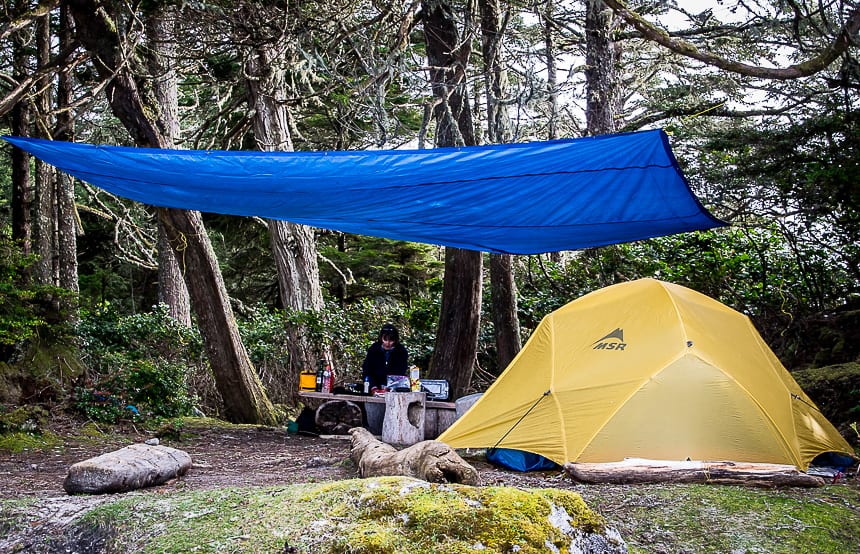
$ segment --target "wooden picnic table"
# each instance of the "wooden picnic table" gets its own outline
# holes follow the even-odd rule
[[[364,407],[367,418],[367,428],[374,434],[381,434],[386,410],[386,396],[342,394],[336,394],[320,392],[300,391],[298,396],[310,407],[317,408],[326,402],[333,400],[349,401]],[[427,400],[425,404],[424,439],[435,439],[456,420],[456,403],[450,402]],[[401,394],[394,392],[389,392],[385,394]]]

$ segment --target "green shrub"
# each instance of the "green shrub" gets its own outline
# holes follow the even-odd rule
[[[181,325],[169,316],[166,305],[158,305],[151,312],[121,317],[107,306],[85,314],[79,326],[83,357],[88,368],[86,378],[74,391],[74,407],[94,421],[110,423],[126,419],[167,418],[190,414],[196,400],[188,385],[189,373],[203,364],[201,339],[195,330]]]
[[[36,255],[24,255],[18,244],[5,235],[0,235],[0,361],[9,360],[16,347],[39,336],[58,338],[67,336],[70,330],[66,324],[66,314],[61,312],[73,304],[74,293],[57,287],[35,284],[28,277],[29,269],[37,259]]]

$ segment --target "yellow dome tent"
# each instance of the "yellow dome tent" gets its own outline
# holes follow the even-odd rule
[[[604,288],[579,298],[545,317],[518,355],[475,405],[438,438],[454,448],[500,447],[533,452],[561,464],[568,462],[613,462],[632,457],[665,460],[725,460],[793,465],[804,471],[818,454],[831,451],[854,455],[850,446],[805,394],[763,340],[747,317],[707,296],[684,287],[652,279],[643,279]]]

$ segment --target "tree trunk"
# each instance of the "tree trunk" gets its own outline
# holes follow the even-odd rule
[[[470,385],[477,346],[481,310],[482,256],[481,252],[469,251],[446,247],[444,283],[435,345],[430,364],[430,377],[447,379],[454,398],[465,393]],[[474,130],[465,87],[465,69],[470,51],[468,40],[460,40],[450,4],[443,0],[423,0],[424,29],[432,90],[436,101],[433,111],[436,124],[436,146],[475,145]]]
[[[556,59],[553,30],[554,28],[553,18],[555,17],[554,0],[547,0],[544,9],[543,19],[544,21],[544,37],[545,55],[547,71],[547,83],[549,107],[547,138],[553,140],[559,138],[558,123],[558,85]]]
[[[284,306],[287,310],[301,312],[319,312],[324,309],[317,257],[317,251],[312,228],[290,222],[270,220],[268,224],[271,238],[271,246],[278,276],[280,295]],[[290,377],[297,382],[297,377],[301,371],[313,371],[321,361],[332,361],[331,351],[328,344],[319,344],[314,342],[306,326],[299,324],[292,324],[287,326]]]
[[[160,4],[146,20],[146,30],[149,43],[147,62],[148,68],[153,80],[153,92],[160,110],[160,121],[165,139],[173,148],[180,133],[178,110],[178,94],[176,76],[172,61],[176,53],[175,32],[176,11],[174,7]],[[158,293],[159,301],[167,305],[169,315],[184,326],[191,326],[191,311],[189,294],[182,276],[182,270],[177,259],[176,253],[170,244],[163,222],[158,221]]]
[[[141,488],[158,485],[185,474],[192,466],[192,459],[186,452],[170,447],[158,445],[132,444],[121,449],[73,464],[63,482],[63,488],[69,494],[99,494],[131,491]]]
[[[319,275],[318,254],[312,228],[284,221],[270,220],[268,226],[270,232],[272,252],[277,271],[280,295],[283,306],[289,310],[303,312],[319,312],[325,309]],[[287,87],[283,62],[278,55],[287,48],[276,46],[261,46],[250,52],[245,63],[250,104],[254,107],[253,127],[258,148],[263,151],[293,151],[289,127],[289,115],[286,104]],[[291,325],[287,327],[290,375],[297,382],[297,377],[301,371],[313,371],[320,359],[331,361],[332,357],[328,345],[314,343],[307,328],[302,325]],[[280,40],[285,41],[287,37],[281,36]]]
[[[586,0],[586,121],[589,135],[600,135],[614,132],[616,127],[617,79],[616,67],[619,57],[611,36],[615,26],[614,14],[602,0]]]
[[[465,72],[471,52],[469,40],[461,40],[458,33],[451,6],[446,0],[422,0],[423,21],[431,86],[435,100],[433,115],[436,125],[436,146],[475,146],[474,130],[466,89]]]
[[[275,423],[275,410],[267,397],[241,340],[220,270],[199,212],[160,208],[158,212],[173,247],[177,253],[217,386],[225,405],[225,416],[232,421],[248,423]],[[147,114],[159,113],[157,107],[146,104],[135,79],[134,71],[125,56],[128,49],[122,45],[115,22],[117,14],[109,14],[92,0],[67,0],[76,24],[76,36],[89,51],[101,78],[110,79],[106,92],[113,112],[123,123],[139,146],[167,148],[169,143],[157,125]]]
[[[481,306],[482,272],[482,253],[448,247],[445,252],[445,269],[442,298],[435,346],[430,364],[430,377],[434,379],[448,379],[451,398],[455,399],[468,393],[472,376],[478,341]]]
[[[217,388],[223,399],[228,420],[241,423],[275,423],[275,409],[268,399],[242,342],[218,265],[199,212],[159,207],[159,215],[164,224],[170,243],[174,245],[183,270],[194,310],[214,375]]]
[[[12,222],[12,239],[20,242],[21,250],[24,255],[29,255],[32,250],[31,236],[32,228],[31,208],[32,198],[30,164],[30,155],[19,148],[12,148],[11,155],[12,202],[11,210]],[[16,103],[11,113],[11,130],[13,135],[24,137],[31,136],[30,129],[30,114],[29,103],[26,99]],[[13,45],[13,76],[16,81],[22,80],[26,74],[29,56],[29,50],[22,33],[17,33],[14,38]],[[25,6],[23,0],[18,0],[17,6],[23,13]]]
[[[362,423],[362,412],[361,407],[357,404],[348,400],[329,400],[318,407],[315,413],[315,423],[321,434],[338,435],[344,435],[348,434],[349,430],[356,427],[361,427]]]
[[[521,339],[517,308],[517,291],[513,273],[513,255],[490,255],[490,272],[492,292],[492,305],[495,341],[496,342],[498,366],[500,371],[506,368],[521,349]]]
[[[57,209],[57,232],[58,286],[77,293],[79,289],[77,254],[77,236],[81,231],[75,202],[74,179],[69,175],[55,170],[55,194]],[[58,73],[57,96],[56,103],[58,112],[55,129],[55,139],[70,141],[74,139],[74,121],[71,110],[73,91],[72,74],[67,70]],[[70,46],[73,40],[73,22],[67,6],[63,5],[60,10],[59,42],[61,50]],[[77,320],[77,308],[69,306],[68,315],[70,320]]]
[[[385,394],[385,415],[382,430],[382,438],[386,443],[398,445],[412,445],[424,440],[425,432],[426,408],[426,394],[422,392],[390,392]]]
[[[32,237],[32,245],[39,258],[33,267],[33,276],[37,283],[49,285],[58,285],[59,260],[56,245],[57,220],[56,205],[56,197],[58,172],[54,167],[37,159],[34,164],[35,171],[34,202]],[[58,138],[50,135],[50,114],[53,108],[51,78],[49,75],[39,79],[37,85],[39,92],[35,99],[37,125],[33,134],[41,138]],[[39,68],[48,66],[51,61],[51,40],[49,16],[38,18],[36,25],[36,42],[37,64]]]
[[[504,33],[501,9],[499,0],[479,0],[479,6],[481,17],[482,51],[487,110],[487,134],[489,142],[496,143],[509,143],[513,138],[513,132],[509,115],[505,101],[507,90],[508,81],[505,61],[502,56],[502,38]]]
[[[600,463],[564,463],[564,470],[574,481],[596,484],[606,483],[617,484],[676,483],[730,484],[763,487],[797,486],[802,487],[819,487],[825,484],[822,478],[801,472],[794,466],[774,464],[729,462],[677,461],[643,460],[631,459],[620,462]]]
[[[513,139],[510,118],[504,100],[507,93],[507,75],[501,47],[503,34],[501,9],[498,0],[479,0],[481,15],[482,49],[487,105],[487,124],[489,141],[497,143],[508,143]],[[518,322],[516,288],[513,275],[512,255],[490,254],[490,278],[494,331],[499,369],[504,369],[520,349],[520,330]]]
[[[586,121],[588,135],[593,136],[611,133],[616,129],[616,110],[618,87],[616,66],[619,59],[619,53],[612,38],[615,25],[614,12],[607,7],[603,0],[586,0],[586,67],[585,71],[586,81]],[[587,263],[597,255],[597,249],[589,248],[582,252],[582,263]]]

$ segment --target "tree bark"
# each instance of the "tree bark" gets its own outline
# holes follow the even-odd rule
[[[258,46],[249,53],[245,63],[250,105],[254,108],[253,126],[255,138],[259,149],[263,151],[292,151],[293,147],[289,127],[289,115],[286,102],[287,95],[284,62],[278,54],[287,50],[282,43],[289,37],[281,36],[278,43],[271,46]],[[318,257],[313,228],[280,220],[269,220],[268,227],[270,232],[271,248],[277,271],[280,296],[285,309],[300,312],[320,312],[325,308],[319,274]],[[301,371],[313,371],[319,362],[325,360],[331,363],[332,357],[329,345],[315,343],[305,326],[296,324],[287,327],[290,375],[297,383],[297,377]]]
[[[30,163],[30,155],[19,148],[12,148],[11,155],[12,202],[11,210],[12,222],[12,239],[20,242],[21,251],[25,255],[29,255],[32,250],[32,222],[31,213],[32,197]],[[23,35],[18,34],[14,37],[12,54],[13,58],[13,76],[16,81],[20,81],[26,74],[29,56],[29,48]],[[17,102],[11,112],[11,126],[12,134],[23,137],[31,136],[30,127],[30,110],[29,103],[25,100]],[[16,4],[17,10],[23,12],[26,6],[24,1],[19,0]]]
[[[499,371],[505,369],[521,349],[521,339],[517,308],[517,291],[513,273],[513,255],[490,255],[490,262],[491,292],[495,341],[497,350],[497,358]]]
[[[58,252],[56,248],[56,239],[58,228],[58,220],[56,210],[56,200],[58,172],[54,167],[39,160],[34,160],[35,176],[33,200],[33,216],[32,239],[33,247],[38,256],[38,260],[33,267],[33,276],[37,283],[49,285],[57,285],[59,268]],[[33,134],[41,138],[57,138],[50,135],[50,117],[53,107],[51,75],[47,74],[38,80],[37,85],[39,92],[35,99],[37,123]],[[49,16],[36,19],[36,46],[37,64],[39,68],[47,67],[50,63],[51,38]]]
[[[444,284],[434,351],[430,363],[430,377],[447,379],[454,398],[465,393],[470,385],[477,346],[481,307],[482,253],[446,247]],[[470,146],[475,144],[474,129],[465,86],[465,70],[470,52],[468,40],[460,40],[450,5],[444,0],[422,0],[422,8],[431,86],[436,101],[433,112],[436,123],[436,146]]]
[[[479,0],[479,7],[481,14],[482,50],[487,106],[487,134],[490,141],[496,143],[509,143],[513,136],[510,118],[504,100],[507,93],[507,78],[506,65],[502,56],[503,18],[498,0]],[[505,254],[490,254],[490,278],[492,305],[492,313],[498,365],[500,369],[504,369],[520,349],[520,330],[518,321],[516,287],[514,282],[512,256]]]
[[[214,374],[217,388],[223,399],[227,420],[241,423],[274,423],[276,419],[274,408],[267,397],[241,340],[220,270],[199,212],[159,207],[159,216],[164,223],[167,236],[177,253],[187,284],[198,325],[203,336],[208,358]]]
[[[489,141],[493,143],[509,143],[513,138],[513,132],[509,115],[505,101],[507,90],[508,81],[505,61],[502,56],[502,39],[504,35],[503,22],[503,16],[499,0],[479,0],[479,6],[481,18],[482,52],[484,67],[484,75],[487,110],[487,136]]]
[[[543,21],[545,56],[547,71],[547,87],[549,107],[547,137],[548,139],[553,140],[559,138],[558,123],[559,116],[558,99],[558,84],[556,58],[553,29],[554,29],[553,19],[555,15],[555,4],[554,0],[548,0],[544,6]]]
[[[329,400],[318,407],[315,413],[315,424],[322,434],[343,435],[347,434],[350,429],[362,426],[362,410],[356,403],[346,400]]]
[[[57,231],[58,283],[60,287],[77,293],[79,289],[77,253],[77,236],[81,231],[75,201],[74,180],[70,175],[54,170],[55,184],[55,194],[57,209]],[[71,141],[74,137],[74,121],[71,110],[73,91],[73,78],[69,70],[64,70],[58,73],[57,90],[57,116],[54,135],[57,140]],[[73,23],[68,7],[63,5],[60,10],[59,41],[61,50],[69,48],[73,41]],[[77,320],[77,307],[68,306],[69,320]]]
[[[69,494],[98,494],[124,492],[161,484],[186,473],[192,467],[192,459],[186,452],[169,447],[157,445],[133,444],[113,452],[107,453],[72,465],[63,483],[64,490]]]
[[[547,139],[552,140],[559,139],[559,124],[558,81],[554,35],[555,0],[548,0],[543,8],[543,31],[547,77],[548,120],[547,125]],[[561,263],[562,256],[560,252],[552,252],[548,254],[549,259],[555,263]]]
[[[422,0],[423,21],[431,86],[435,100],[433,115],[436,125],[435,146],[472,146],[476,144],[465,79],[465,72],[471,52],[469,40],[461,40],[455,22],[451,5],[445,0]]]
[[[199,212],[160,207],[158,211],[172,246],[177,254],[219,392],[224,402],[227,420],[244,423],[274,423],[276,419],[274,407],[268,399],[241,340],[220,270]],[[108,14],[104,6],[97,6],[93,0],[67,0],[76,24],[76,37],[90,52],[100,77],[111,80],[105,89],[113,112],[121,121],[139,146],[167,148],[169,143],[157,124],[147,114],[159,113],[157,107],[145,103],[129,60],[124,60],[124,53],[132,49],[122,46],[115,15]]]
[[[468,485],[476,485],[480,482],[478,472],[445,443],[433,440],[422,441],[399,451],[392,446],[378,440],[366,429],[360,427],[349,430],[351,437],[351,458],[359,469],[361,477],[390,476],[402,476],[413,477],[430,482],[445,483],[460,483]]]
[[[586,122],[589,135],[600,135],[614,132],[616,126],[617,80],[616,66],[618,62],[618,53],[611,35],[614,28],[614,14],[602,0],[586,0]]]
[[[451,398],[455,399],[468,393],[472,376],[478,341],[481,306],[482,272],[483,259],[481,253],[448,247],[445,251],[445,267],[442,298],[435,346],[430,364],[430,377],[434,379],[448,379]]]
[[[410,445],[423,441],[425,434],[426,404],[426,394],[422,392],[390,392],[385,395],[385,414],[382,431],[382,439],[389,444]]]
[[[180,128],[178,114],[178,91],[173,60],[176,54],[175,31],[176,12],[174,6],[160,5],[146,18],[146,30],[149,43],[147,65],[152,79],[153,93],[160,110],[159,120],[166,141],[173,147],[180,135]],[[191,326],[191,314],[190,299],[175,252],[171,247],[163,222],[158,221],[158,293],[159,301],[167,305],[169,315],[184,326]]]

